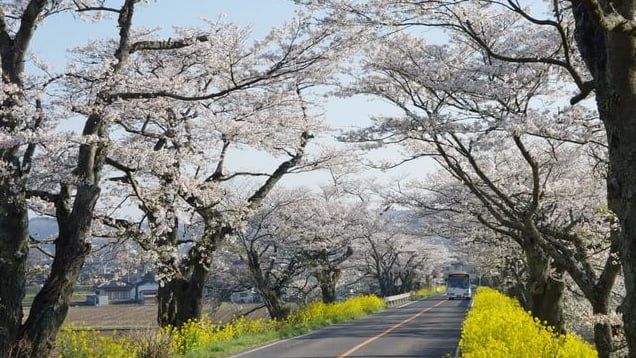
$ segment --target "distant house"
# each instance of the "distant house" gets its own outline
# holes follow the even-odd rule
[[[135,292],[134,297],[135,301],[142,303],[149,299],[153,299],[156,298],[159,286],[155,280],[151,278],[147,278],[135,284]]]
[[[230,295],[230,299],[232,303],[258,303],[262,302],[262,298],[252,290],[247,290],[243,291],[235,292]]]
[[[130,283],[123,281],[109,281],[101,284],[96,287],[96,294],[99,299],[99,304],[109,304],[116,303],[133,302],[135,299],[135,286]],[[103,299],[107,297],[107,301]]]

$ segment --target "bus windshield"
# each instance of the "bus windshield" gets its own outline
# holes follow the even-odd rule
[[[447,288],[455,288],[468,289],[470,286],[469,276],[467,274],[463,275],[449,275],[447,282]]]

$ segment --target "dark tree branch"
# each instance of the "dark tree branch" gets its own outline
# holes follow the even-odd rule
[[[602,29],[606,31],[624,34],[631,36],[636,36],[636,21],[627,19],[616,10],[610,1],[610,11],[606,12],[598,0],[575,0],[578,1],[584,1],[589,10],[589,12],[595,23]]]
[[[130,52],[131,54],[138,51],[149,50],[163,50],[178,49],[186,47],[192,45],[196,43],[205,42],[209,42],[209,37],[205,35],[201,35],[195,37],[191,39],[171,39],[163,40],[145,41],[141,41],[133,43],[130,47]]]

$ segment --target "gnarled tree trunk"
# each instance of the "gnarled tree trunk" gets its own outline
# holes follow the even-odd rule
[[[273,290],[264,290],[260,289],[262,290],[257,290],[261,296],[271,319],[275,319],[279,321],[283,321],[290,314],[291,310],[289,306],[281,299],[281,295]]]
[[[315,273],[314,275],[318,281],[321,292],[322,298],[322,303],[332,303],[336,301],[336,286],[339,279],[341,275],[341,269],[333,269],[331,270],[323,270]]]
[[[2,190],[0,194],[3,198],[0,204],[0,278],[0,323],[0,356],[8,357],[11,350],[16,348],[23,317],[23,308],[22,303],[25,292],[26,262],[28,251],[28,218],[24,198],[14,197],[12,201],[6,190]]]
[[[22,301],[25,293],[26,263],[28,252],[28,215],[26,201],[26,186],[31,166],[31,162],[35,148],[33,144],[27,145],[27,150],[23,151],[20,144],[8,145],[5,140],[0,147],[0,165],[2,172],[0,180],[0,356],[7,357],[17,349],[23,314]],[[13,34],[11,26],[7,26],[5,11],[0,14],[2,25],[0,29],[0,57],[2,72],[1,85],[20,89],[14,93],[3,91],[3,99],[0,105],[0,132],[9,136],[27,127],[36,129],[40,124],[25,125],[29,119],[24,117],[24,106],[30,105],[22,92],[25,61],[25,56],[29,51],[30,42],[39,22],[42,18],[42,13],[47,2],[40,0],[34,0],[26,4],[23,14],[13,13],[11,22],[18,21],[21,27]]]
[[[59,228],[59,235],[56,241],[56,252],[49,277],[33,301],[28,318],[23,327],[21,334],[21,341],[27,344],[22,353],[26,357],[48,357],[54,347],[57,334],[66,317],[73,291],[86,257],[90,251],[90,244],[86,241],[92,217],[92,210],[84,212],[80,221],[70,222],[61,222]],[[92,199],[94,204],[98,197],[97,193]]]
[[[291,311],[289,306],[282,300],[282,291],[287,284],[292,280],[297,266],[297,261],[293,258],[288,262],[287,267],[278,274],[276,279],[270,272],[264,271],[261,267],[261,260],[260,251],[254,246],[255,242],[251,241],[250,243],[245,245],[248,266],[252,282],[256,291],[261,296],[271,318],[281,321],[285,319]],[[274,268],[274,261],[272,260],[269,266],[269,271]]]
[[[626,25],[633,21],[636,10],[636,1],[628,0],[608,5],[609,1],[594,2],[590,1],[573,2],[572,10],[576,21],[576,41],[582,56],[593,77],[598,111],[606,130],[609,159],[609,169],[607,178],[608,206],[616,215],[621,227],[619,242],[626,294],[620,309],[623,315],[624,330],[630,357],[636,357],[636,163],[635,159],[636,155],[636,38]],[[611,17],[604,14],[609,9],[616,12]]]
[[[525,246],[524,251],[528,268],[528,276],[526,284],[526,291],[527,305],[525,308],[530,310],[533,316],[545,322],[549,325],[554,327],[556,332],[564,332],[563,312],[563,308],[562,304],[565,285],[563,281],[554,278],[551,272],[552,268],[550,262],[551,260],[539,247]]]
[[[49,276],[43,287],[35,297],[27,320],[22,327],[20,340],[26,345],[20,356],[29,357],[48,357],[54,346],[57,334],[66,316],[73,291],[86,257],[91,250],[88,241],[95,206],[100,194],[99,180],[105,157],[105,149],[103,144],[82,144],[80,148],[76,170],[79,184],[75,189],[68,185],[63,185],[55,203],[59,232],[55,244],[56,252]],[[90,115],[84,130],[84,135],[96,135],[102,138],[107,138],[107,124],[98,115]],[[75,197],[73,201],[73,190]]]
[[[598,354],[598,358],[609,358],[614,349],[613,342],[614,333],[613,333],[611,324],[607,322],[599,322],[594,324],[594,341]],[[593,314],[596,315],[605,315],[609,313],[609,299],[604,302],[592,302]]]
[[[187,274],[179,277],[174,277],[159,288],[157,296],[158,302],[158,324],[163,327],[168,326],[179,327],[190,320],[200,319],[202,312],[202,302],[204,286],[210,271],[198,261],[190,262],[190,267],[186,270]]]

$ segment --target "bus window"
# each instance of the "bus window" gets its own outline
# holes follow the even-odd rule
[[[456,273],[452,274],[449,274],[447,278],[447,295],[449,299],[470,299],[472,295],[472,292],[470,284],[470,278],[468,274],[464,273]]]

